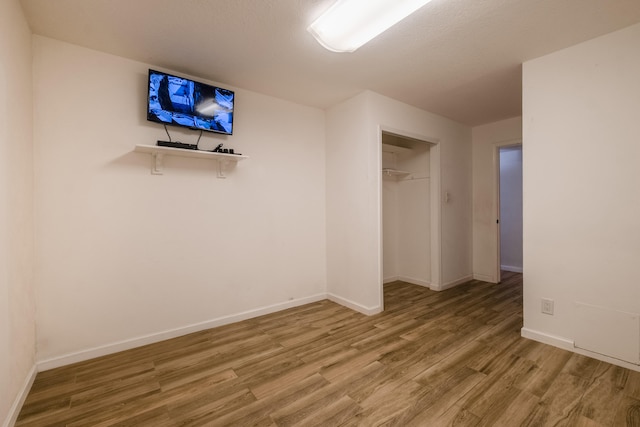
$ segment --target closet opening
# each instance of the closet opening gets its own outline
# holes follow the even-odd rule
[[[382,279],[381,290],[385,284],[397,281],[438,289],[440,278],[439,214],[440,210],[439,192],[439,145],[428,141],[389,132],[383,130],[381,134],[382,192]]]
[[[497,277],[499,283],[503,272],[523,273],[523,189],[522,166],[522,144],[515,145],[500,145],[496,147],[496,155],[498,176],[497,183],[497,191],[498,233]]]

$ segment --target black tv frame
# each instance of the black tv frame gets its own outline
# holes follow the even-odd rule
[[[147,85],[147,120],[153,122],[173,126],[187,128],[192,130],[209,132],[232,136],[233,132],[235,113],[235,92],[232,90],[212,85],[188,78],[175,75],[166,72],[150,69],[149,70]],[[208,127],[192,126],[177,122],[173,114],[182,114],[176,110],[162,110],[172,115],[171,120],[169,121],[162,120],[157,113],[154,113],[151,107],[152,103],[152,95],[151,80],[153,74],[167,76],[167,78],[177,78],[194,84],[194,94],[198,89],[198,93],[205,92],[215,94],[220,92],[232,97],[231,105],[230,120],[225,122],[229,124],[231,129],[227,132],[223,126]],[[186,112],[183,115],[192,117],[195,125],[196,118],[206,121],[205,116]],[[195,100],[192,109],[196,107]],[[213,116],[210,120],[214,120]]]

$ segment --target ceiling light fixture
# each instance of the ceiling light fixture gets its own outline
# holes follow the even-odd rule
[[[337,0],[331,7],[311,24],[307,29],[324,48],[335,52],[352,52],[432,0]]]

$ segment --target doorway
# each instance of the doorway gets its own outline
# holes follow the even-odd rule
[[[496,146],[496,154],[498,175],[497,184],[498,241],[497,267],[498,281],[500,281],[501,272],[506,271],[518,273],[523,273],[523,201],[522,160],[522,144],[517,145]]]
[[[417,137],[403,135],[394,131],[381,130],[381,237],[380,290],[384,301],[383,285],[398,280],[434,289],[440,289],[440,215],[439,144]]]

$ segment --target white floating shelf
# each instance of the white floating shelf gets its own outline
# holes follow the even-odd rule
[[[382,168],[382,173],[388,176],[392,176],[399,177],[407,176],[411,174],[411,172],[393,169],[391,168]]]
[[[236,163],[241,160],[250,158],[244,155],[231,154],[196,150],[185,149],[152,145],[137,144],[134,150],[136,152],[151,154],[152,160],[151,173],[158,175],[163,174],[163,159],[164,155],[169,155],[183,157],[209,159],[217,161],[218,165],[218,178],[226,178],[225,171],[225,167],[231,163]]]

